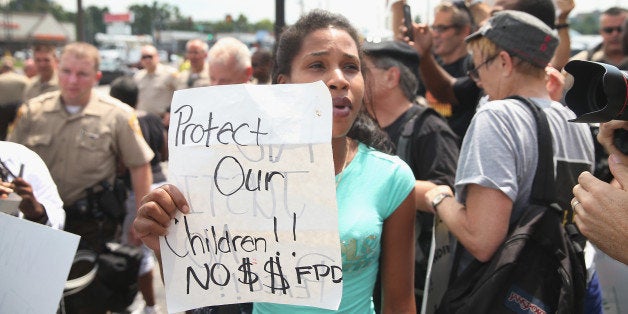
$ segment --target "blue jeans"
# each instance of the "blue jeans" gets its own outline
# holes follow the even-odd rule
[[[584,314],[603,314],[602,301],[602,291],[599,282],[597,272],[595,272],[592,277],[589,283],[588,282],[587,293],[584,302]]]

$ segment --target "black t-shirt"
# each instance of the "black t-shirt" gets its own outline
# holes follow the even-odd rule
[[[484,94],[482,89],[478,87],[476,83],[472,79],[466,76],[457,79],[453,87],[454,95],[458,101],[458,105],[454,106],[454,110],[452,115],[448,120],[449,124],[456,134],[462,139],[464,136],[475,113],[477,105],[480,99]]]
[[[448,74],[457,79],[453,87],[455,97],[458,101],[458,105],[442,104],[444,103],[431,104],[431,106],[446,106],[446,109],[436,109],[446,117],[448,123],[451,128],[458,136],[461,140],[463,138],[474,114],[479,100],[482,95],[482,90],[476,85],[474,81],[467,76],[467,71],[473,66],[471,54],[468,54],[449,64],[444,64],[439,58],[435,58],[439,64]],[[419,94],[427,97],[425,87],[421,84],[419,90]]]
[[[138,116],[143,135],[154,154],[154,158],[150,161],[153,177],[153,183],[166,181],[165,175],[163,173],[160,164],[162,157],[160,152],[165,142],[164,135],[164,128],[162,120],[158,115],[146,112],[146,113]]]
[[[416,180],[425,180],[430,181],[436,184],[445,184],[453,187],[455,174],[459,152],[459,139],[449,126],[444,118],[434,111],[430,109],[424,113],[424,118],[416,120],[414,130],[410,142],[409,157],[408,164],[411,168]],[[384,129],[391,139],[393,143],[397,144],[405,123],[413,113],[419,105],[414,104],[412,108],[407,111],[391,124]]]
[[[464,56],[449,64],[445,64],[437,57],[437,62],[442,66],[444,70],[452,76],[458,78],[466,76],[469,69],[473,64],[471,55],[469,54]]]
[[[166,177],[162,170],[160,163],[162,158],[161,151],[165,142],[164,135],[165,128],[160,117],[153,113],[152,113],[142,111],[137,113],[139,124],[144,138],[154,154],[154,158],[150,162],[153,179],[153,183],[164,182],[166,181]],[[127,187],[131,188],[130,172],[126,171],[123,177]]]
[[[472,57],[468,53],[465,57],[461,58],[450,64],[445,65],[441,63],[441,65],[449,74],[458,79],[453,87],[456,99],[458,99],[459,104],[452,107],[452,112],[451,116],[447,118],[449,124],[455,133],[462,139],[464,136],[472,118],[476,110],[477,104],[481,95],[481,89],[476,85],[474,81],[467,76],[467,72],[473,65]]]

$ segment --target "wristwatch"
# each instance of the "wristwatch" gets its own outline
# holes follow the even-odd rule
[[[453,197],[451,194],[447,193],[441,193],[437,195],[436,196],[432,201],[431,204],[434,209],[434,213],[435,212],[437,211],[437,207],[445,198],[449,197]]]

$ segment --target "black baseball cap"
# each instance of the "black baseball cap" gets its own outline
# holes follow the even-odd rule
[[[384,56],[393,58],[399,61],[409,68],[419,81],[420,80],[418,71],[419,63],[419,56],[415,49],[406,43],[401,41],[387,40],[389,41],[376,42],[365,42],[363,45],[363,49],[366,55],[375,57]]]

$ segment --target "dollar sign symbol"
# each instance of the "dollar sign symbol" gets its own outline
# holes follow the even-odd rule
[[[286,278],[284,277],[279,258],[279,253],[277,253],[277,257],[273,258],[272,256],[264,265],[264,269],[269,275],[270,273],[271,282],[270,286],[266,285],[264,286],[271,288],[271,292],[274,294],[276,290],[280,290],[283,294],[287,294],[287,290],[290,286]],[[278,280],[278,284],[276,283]]]
[[[254,290],[252,285],[258,281],[259,281],[259,277],[256,273],[251,271],[251,265],[252,265],[249,258],[244,258],[242,259],[242,263],[238,268],[238,270],[242,272],[242,279],[237,280],[243,284],[250,286],[249,287],[249,289],[252,293]]]

